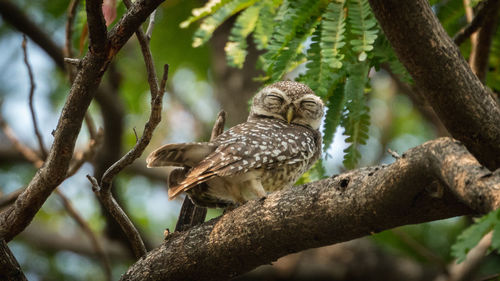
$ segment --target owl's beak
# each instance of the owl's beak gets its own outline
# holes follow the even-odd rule
[[[286,114],[286,118],[288,123],[289,123],[289,125],[292,120],[294,116],[294,109],[293,107],[289,107]]]

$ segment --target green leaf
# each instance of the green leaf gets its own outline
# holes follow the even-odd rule
[[[457,241],[451,248],[452,255],[456,258],[458,263],[464,261],[469,251],[476,246],[483,236],[492,230],[494,230],[491,246],[496,249],[500,249],[500,232],[500,209],[496,209],[498,210],[493,211],[478,219],[475,223],[465,230],[458,236]]]
[[[310,36],[320,19],[323,7],[326,7],[326,2],[321,0],[299,0],[297,1],[285,1],[278,11],[275,20],[281,23],[275,27],[272,38],[267,48],[267,53],[263,56],[264,62],[264,67],[267,73],[270,78],[269,83],[280,80],[285,73],[290,70],[290,67],[294,62],[301,50],[302,44],[305,39]]]
[[[396,75],[400,80],[406,83],[411,84],[413,83],[411,76],[403,65],[399,60],[389,42],[385,36],[379,36],[375,43],[374,54],[374,58],[377,64],[382,63],[387,63],[392,73]]]
[[[373,50],[373,45],[377,37],[378,29],[376,20],[371,11],[368,0],[348,0],[347,5],[349,10],[348,15],[348,21],[352,38],[349,42],[353,51],[358,54],[358,61],[364,61],[367,59],[368,53]]]
[[[210,12],[210,16],[206,17],[201,23],[199,29],[195,32],[192,47],[198,47],[200,46],[210,39],[215,29],[223,23],[226,19],[244,9],[254,4],[257,0],[234,0],[227,3],[218,9],[214,12]]]
[[[248,8],[239,15],[232,29],[230,35],[229,40],[226,44],[225,48],[228,64],[231,66],[241,68],[245,60],[247,53],[246,49],[247,47],[246,39],[249,34],[254,30],[259,14],[261,7],[260,5],[255,5]]]
[[[331,68],[338,69],[342,68],[342,61],[344,57],[341,51],[345,44],[345,15],[344,5],[345,1],[344,0],[331,2],[328,6],[326,11],[323,15],[323,20],[321,26],[321,40],[320,44],[322,56],[324,60]]]
[[[192,12],[193,16],[189,17],[186,21],[181,22],[180,26],[181,28],[185,28],[189,27],[189,25],[196,21],[209,15],[212,14],[218,10],[223,6],[232,0],[211,0],[206,3],[204,7],[193,9]]]
[[[261,6],[253,37],[257,49],[260,50],[265,49],[268,45],[274,29],[276,21],[274,19],[276,12],[278,8],[281,3],[281,1],[264,0],[259,2],[260,7]]]
[[[345,85],[342,81],[342,83],[338,83],[333,92],[328,98],[327,107],[327,112],[325,118],[324,130],[323,133],[324,151],[328,150],[333,141],[334,136],[337,128],[339,126],[342,115],[342,111],[344,107],[345,101]]]
[[[366,103],[366,98],[364,92],[365,85],[368,80],[368,72],[370,68],[368,62],[359,62],[348,66],[348,76],[345,87],[346,110],[344,113],[342,120],[342,124],[345,129],[344,133],[347,137],[346,142],[350,143],[349,147],[344,150],[345,154],[343,164],[348,169],[353,169],[356,165],[361,155],[359,151],[359,146],[365,144],[368,137],[368,133],[370,120]]]

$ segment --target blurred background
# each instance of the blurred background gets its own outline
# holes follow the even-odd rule
[[[190,16],[192,9],[204,5],[204,1],[181,1],[171,0],[161,5],[156,14],[156,21],[150,44],[157,71],[161,73],[163,63],[169,63],[170,70],[161,123],[144,155],[118,176],[113,184],[115,196],[142,234],[149,250],[162,242],[165,228],[173,231],[183,198],[169,201],[166,190],[167,170],[145,168],[145,156],[156,147],[166,143],[208,140],[214,120],[219,110],[224,109],[228,114],[226,128],[246,120],[249,99],[263,85],[254,78],[262,74],[256,69],[259,53],[249,40],[250,50],[243,68],[237,69],[227,66],[224,48],[234,19],[230,19],[217,29],[209,43],[197,48],[191,47],[196,24],[183,30],[178,25]],[[103,78],[102,85],[89,110],[97,128],[104,128],[103,140],[93,160],[85,163],[75,175],[65,181],[43,206],[29,227],[8,244],[30,280],[107,280],[103,258],[98,255],[89,237],[75,218],[75,213],[85,221],[100,242],[103,252],[109,260],[114,281],[134,262],[130,248],[120,229],[101,208],[86,178],[87,174],[99,176],[135,144],[134,127],[140,135],[149,114],[150,97],[144,61],[136,38],[132,37],[118,55]],[[455,218],[430,223],[402,227],[345,243],[295,254],[280,259],[272,265],[262,266],[237,280],[433,280],[453,262],[449,249],[459,233],[472,222],[470,218]],[[37,169],[14,148],[5,131],[8,126],[19,141],[34,149],[39,150],[29,109],[30,81],[22,50],[23,37],[17,26],[3,15],[0,19],[0,113],[4,130],[0,131],[0,210],[12,203],[12,198],[29,183]],[[448,134],[429,109],[413,98],[409,89],[385,70],[370,71],[371,91],[368,96],[371,121],[368,143],[361,147],[362,156],[358,167],[393,162],[387,149],[401,153],[428,140]],[[36,86],[33,103],[43,141],[48,149],[53,139],[51,135],[70,87],[69,77],[58,62],[28,37],[26,50]],[[59,50],[63,51],[69,1],[51,0],[27,1],[11,1],[25,17],[36,25]],[[467,22],[462,1],[449,0],[436,3],[434,7],[447,31],[452,35]],[[345,137],[339,127],[332,144],[323,155],[323,165],[328,176],[344,171],[342,163]],[[86,53],[84,8],[81,2],[76,9],[74,31],[71,39],[73,57],[81,57]],[[485,276],[500,268],[500,257],[492,253],[482,263],[476,276]],[[88,144],[89,132],[83,126],[75,150],[83,152]],[[116,4],[117,19],[125,12],[124,4],[120,0]],[[222,211],[210,209],[207,220],[220,215]],[[292,79],[306,68],[300,65],[288,78]],[[461,50],[467,55],[469,43],[464,43]],[[0,7],[6,12],[5,3]]]

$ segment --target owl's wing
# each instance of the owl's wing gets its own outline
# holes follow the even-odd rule
[[[146,159],[147,167],[170,166],[183,166],[194,167],[203,160],[206,156],[215,151],[216,147],[213,143],[201,142],[194,142],[192,143],[168,144],[160,147],[151,153]]]
[[[227,154],[224,150],[230,150],[229,146],[214,152],[209,155],[199,163],[199,164],[189,171],[184,180],[183,180],[175,186],[169,187],[168,194],[171,200],[181,193],[186,191],[197,185],[206,181],[218,175],[220,176],[224,176],[228,175],[227,170],[236,166],[235,164],[242,158],[234,155]]]

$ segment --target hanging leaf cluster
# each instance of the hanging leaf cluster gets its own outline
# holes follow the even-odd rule
[[[239,69],[243,66],[247,54],[248,40],[253,40],[257,49],[264,51],[259,63],[266,75],[260,78],[267,84],[284,79],[285,75],[299,66],[305,64],[306,71],[296,79],[310,86],[327,104],[326,120],[324,126],[324,150],[330,147],[337,127],[341,125],[350,145],[345,151],[344,165],[348,168],[354,168],[360,157],[359,146],[366,143],[370,124],[366,91],[368,85],[370,68],[381,62],[387,62],[390,67],[397,67],[396,73],[405,73],[387,43],[383,52],[374,52],[374,46],[382,35],[367,0],[306,0],[282,1],[278,0],[246,1],[240,0],[224,1],[208,1],[204,7],[193,10],[193,15],[180,25],[186,27],[196,21],[200,21],[200,25],[194,36],[193,46],[199,46],[207,41],[215,29],[231,16],[238,13],[225,48],[228,64]]]

